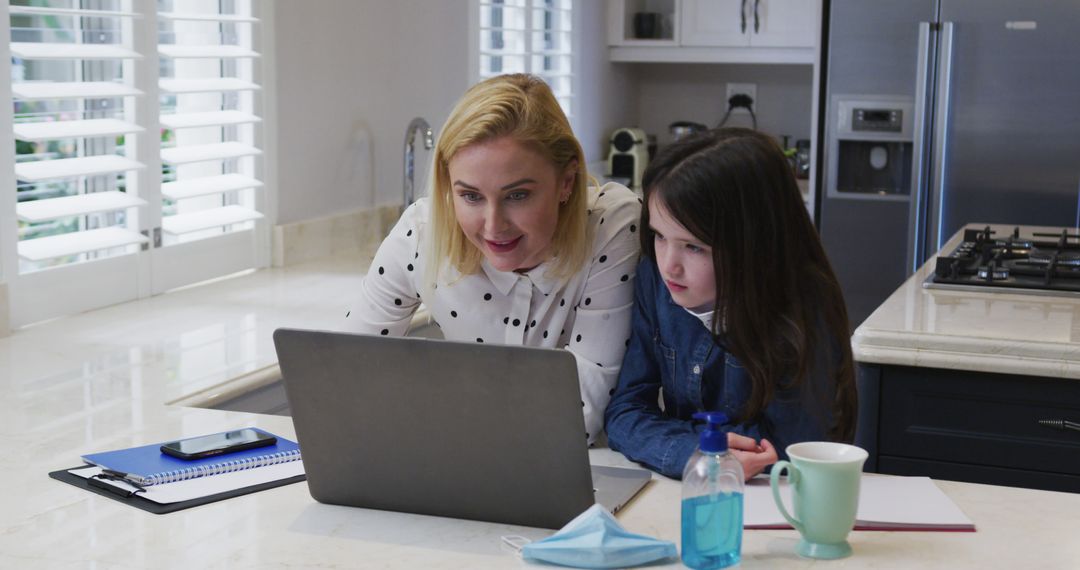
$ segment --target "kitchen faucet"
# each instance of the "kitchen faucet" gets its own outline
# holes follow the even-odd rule
[[[422,131],[424,148],[429,150],[434,148],[434,141],[433,132],[429,124],[423,118],[415,117],[409,124],[406,131],[404,145],[404,161],[403,202],[402,211],[414,202],[414,140],[417,131]]]

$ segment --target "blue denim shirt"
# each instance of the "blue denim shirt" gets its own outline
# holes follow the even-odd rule
[[[733,418],[738,415],[751,393],[750,375],[723,346],[717,344],[701,321],[674,302],[653,260],[643,257],[638,267],[631,337],[616,387],[605,414],[605,425],[610,447],[668,477],[681,478],[684,467],[697,446],[702,425],[692,422],[692,414],[701,411],[721,411]],[[765,438],[774,444],[781,459],[786,459],[785,447],[798,441],[825,440],[830,413],[826,410],[812,411],[803,401],[802,390],[778,390],[756,423],[724,426],[723,430],[759,439]],[[810,381],[828,381],[824,374],[812,374]],[[662,392],[663,410],[657,399]]]

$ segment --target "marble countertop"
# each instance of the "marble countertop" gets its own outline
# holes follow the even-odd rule
[[[284,269],[276,269],[35,326],[0,340],[0,568],[95,568],[99,569],[184,568],[517,568],[530,566],[502,548],[500,536],[515,534],[534,540],[551,535],[551,530],[323,505],[312,500],[304,483],[285,486],[165,515],[153,515],[48,478],[50,471],[77,465],[82,454],[255,425],[288,438],[295,435],[290,418],[176,406],[166,403],[213,386],[218,379],[259,370],[274,361],[269,334],[276,326],[331,326],[335,307],[356,283],[358,262],[340,260]],[[976,533],[855,532],[850,537],[856,556],[827,564],[837,567],[913,568],[1068,567],[1080,559],[1074,524],[1080,516],[1080,495],[942,481],[938,484],[979,527]],[[657,476],[617,517],[628,530],[679,542],[680,483]],[[811,568],[824,564],[794,556],[795,531],[746,531],[743,543],[744,568]],[[596,464],[627,464],[621,455],[602,448],[591,452]]]
[[[922,284],[933,271],[935,262],[933,257],[917,271],[856,329],[852,341],[855,360],[859,362],[1080,379],[1080,296],[1019,294],[1002,292],[962,291],[924,288]],[[942,251],[951,252],[962,240],[962,229],[947,242]],[[1011,233],[1014,226],[990,225],[1003,234]],[[1061,229],[1021,226],[1021,232]],[[986,224],[969,224],[969,228],[983,228]]]
[[[153,515],[45,477],[48,471],[73,465],[79,453],[252,425],[289,437],[295,435],[287,418],[132,403],[128,410],[103,410],[81,415],[46,412],[47,406],[29,414],[39,419],[38,428],[21,437],[5,433],[0,439],[4,459],[4,508],[0,518],[0,567],[25,569],[66,567],[131,568],[183,567],[188,568],[517,568],[532,567],[501,546],[501,536],[518,535],[536,541],[551,534],[551,530],[325,505],[312,500],[302,482],[166,515]],[[909,568],[1068,567],[1080,558],[1080,548],[1071,525],[1080,512],[1080,495],[942,481],[937,483],[979,527],[976,533],[854,531],[849,538],[856,554],[850,559],[829,564],[839,567]],[[678,482],[658,476],[617,516],[626,529],[679,543],[681,487]],[[742,550],[744,568],[817,568],[822,562],[800,559],[793,553],[798,535],[793,531],[745,531]],[[626,465],[620,454],[605,449],[591,451],[594,464]],[[141,423],[130,415],[136,410],[144,415]],[[38,398],[23,395],[28,405]],[[677,562],[661,567],[682,568]]]

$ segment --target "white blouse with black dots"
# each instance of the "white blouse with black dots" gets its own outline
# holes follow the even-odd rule
[[[438,284],[423,301],[447,339],[565,349],[576,356],[588,442],[592,443],[603,429],[603,413],[613,391],[629,337],[635,269],[639,254],[639,218],[641,201],[625,186],[609,183],[599,188],[590,186],[588,200],[590,233],[593,237],[590,260],[578,274],[562,283],[545,275],[550,261],[522,274],[495,270],[484,260],[481,272]],[[344,330],[368,334],[405,335],[412,315],[420,304],[424,271],[424,233],[429,224],[429,202],[425,197],[409,207],[381,245],[362,284],[359,298],[346,314]],[[451,269],[443,269],[446,275],[458,275]]]

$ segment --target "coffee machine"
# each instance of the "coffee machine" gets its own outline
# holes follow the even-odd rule
[[[642,129],[634,127],[616,129],[609,140],[608,167],[608,177],[628,180],[627,186],[640,193],[642,176],[648,161],[648,142],[646,134]]]

